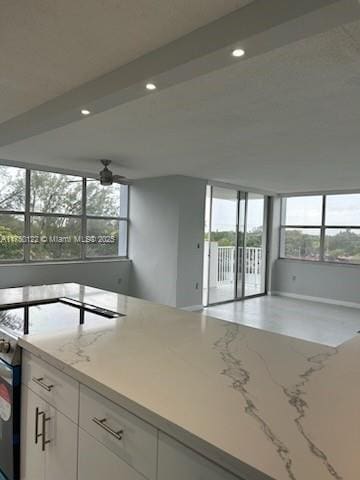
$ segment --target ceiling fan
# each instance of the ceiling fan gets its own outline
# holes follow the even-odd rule
[[[102,159],[99,161],[103,164],[104,168],[99,172],[99,176],[96,178],[88,178],[87,181],[100,181],[101,186],[110,186],[114,183],[126,185],[130,185],[131,181],[124,176],[118,175],[114,175],[108,167],[111,163],[111,160],[106,159]],[[83,180],[70,180],[69,183],[72,183],[81,181]]]
[[[101,185],[105,186],[109,186],[115,183],[123,184],[127,185],[131,183],[130,182],[125,176],[119,175],[114,175],[110,169],[107,167],[111,164],[111,160],[106,159],[102,159],[100,160],[104,167],[99,173],[99,178]]]

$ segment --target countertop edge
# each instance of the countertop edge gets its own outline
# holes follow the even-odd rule
[[[19,346],[35,356],[61,371],[80,383],[88,387],[105,398],[108,399],[173,438],[177,441],[236,476],[244,477],[244,480],[275,480],[275,479],[236,458],[188,431],[169,421],[138,403],[100,383],[89,376],[80,372],[71,366],[62,361],[55,358],[41,349],[28,342],[25,338],[19,338]]]

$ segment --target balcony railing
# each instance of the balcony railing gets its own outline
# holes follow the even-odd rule
[[[234,282],[235,270],[235,264],[236,260],[235,255],[236,247],[230,246],[216,246],[216,250],[214,247],[212,250],[215,254],[215,259],[217,256],[217,272],[216,279],[218,287],[231,284]],[[247,283],[256,287],[261,284],[262,264],[262,248],[258,247],[245,247],[245,257],[244,261],[245,265],[245,278]],[[238,253],[239,271],[240,273],[243,268],[242,261],[243,263],[243,249],[241,246]]]

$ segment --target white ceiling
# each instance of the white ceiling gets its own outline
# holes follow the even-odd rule
[[[0,63],[1,67],[0,86],[0,122],[20,114],[73,88],[113,70],[128,62],[184,35],[210,22],[252,2],[252,0],[123,0],[30,0],[23,1],[0,0]]]
[[[7,159],[95,172],[98,166],[97,159],[107,157],[122,167],[113,169],[132,178],[161,175],[179,174],[202,177],[277,192],[360,189],[360,21],[347,25],[250,59],[237,61],[231,66],[125,104],[113,109],[0,149],[0,157]]]

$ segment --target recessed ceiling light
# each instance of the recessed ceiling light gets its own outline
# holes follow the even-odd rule
[[[81,114],[85,116],[90,115],[91,112],[87,109],[82,109],[81,112]]]
[[[243,49],[237,48],[239,49],[235,49],[232,51],[232,55],[235,57],[241,57],[245,55],[245,51]]]
[[[146,89],[151,91],[156,90],[157,87],[156,86],[154,83],[147,83],[146,85]]]

